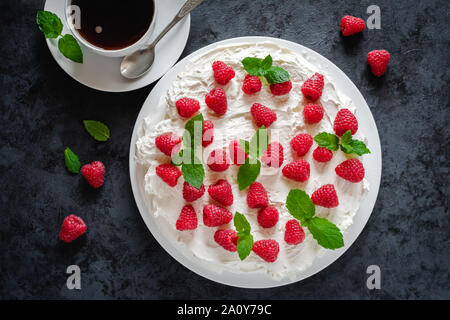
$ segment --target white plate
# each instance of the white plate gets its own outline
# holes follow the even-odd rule
[[[82,46],[84,60],[83,64],[78,64],[67,59],[59,52],[56,41],[52,39],[47,40],[50,51],[58,64],[73,78],[83,84],[94,89],[110,92],[122,92],[129,91],[141,88],[150,84],[158,79],[173,66],[183,52],[185,46],[189,35],[190,25],[190,15],[187,15],[184,19],[177,24],[159,43],[156,48],[156,55],[154,63],[150,71],[142,77],[132,80],[122,77],[120,73],[120,64],[123,58],[111,58],[102,56],[94,53],[86,47]],[[150,41],[152,41],[157,35],[173,18],[186,0],[156,0],[158,8],[157,19],[154,32]],[[71,33],[67,25],[65,18],[65,1],[61,0],[47,0],[45,4],[44,10],[51,11],[59,16],[64,25],[63,33]]]
[[[134,129],[131,141],[129,160],[131,184],[136,202],[143,219],[153,235],[164,249],[181,264],[198,274],[213,281],[233,286],[247,288],[266,288],[280,286],[299,281],[313,275],[326,267],[336,260],[351,246],[363,229],[369,218],[375,204],[379,188],[381,176],[381,150],[379,137],[375,122],[368,106],[360,92],[352,82],[341,70],[328,60],[314,51],[298,44],[288,41],[275,38],[263,37],[240,37],[218,42],[207,46],[191,54],[175,65],[157,84],[147,98],[138,116]],[[358,109],[358,122],[367,135],[370,147],[372,153],[364,157],[363,161],[366,168],[366,177],[370,184],[370,190],[367,196],[363,201],[359,210],[354,217],[354,222],[344,234],[345,247],[332,251],[328,251],[322,256],[315,259],[313,265],[294,279],[274,280],[265,274],[256,272],[250,273],[238,273],[227,271],[221,273],[215,272],[213,268],[209,268],[201,265],[200,261],[183,253],[180,246],[169,241],[155,225],[153,216],[147,207],[145,201],[143,184],[145,172],[141,166],[135,164],[134,157],[138,130],[143,119],[150,114],[155,114],[161,96],[165,94],[169,87],[176,78],[177,74],[184,70],[186,63],[195,56],[202,54],[220,45],[230,45],[242,43],[256,43],[270,41],[298,53],[306,52],[307,60],[316,65],[320,64],[326,68],[330,75],[334,78],[337,89],[351,98]]]

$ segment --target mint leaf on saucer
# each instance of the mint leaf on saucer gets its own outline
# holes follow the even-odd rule
[[[87,131],[95,140],[105,142],[103,141],[107,141],[110,137],[110,131],[108,127],[104,124],[98,121],[90,120],[83,120],[84,126]]]
[[[75,62],[79,63],[83,63],[83,54],[81,49],[78,43],[75,38],[71,35],[70,34],[66,34],[59,39],[58,43],[58,47],[62,54],[67,58]]]
[[[241,260],[243,260],[250,254],[253,247],[253,237],[251,234],[251,227],[245,216],[236,211],[233,221],[236,229],[238,233],[237,232],[238,239],[237,244],[237,248],[238,254]]]
[[[273,66],[265,72],[265,77],[269,84],[283,83],[284,82],[289,81],[290,77],[289,73],[281,67]]]
[[[357,140],[352,139],[352,135],[350,130],[348,130],[342,135],[341,144],[341,149],[344,153],[349,154],[355,154],[359,156],[363,155],[364,154],[370,153],[370,150],[368,149],[363,141]]]
[[[323,132],[318,134],[314,137],[314,141],[320,146],[332,151],[335,151],[339,149],[339,137],[333,134],[325,132]]]
[[[55,14],[51,12],[47,11],[37,11],[36,21],[39,28],[46,38],[50,38],[54,39],[60,36],[63,29],[63,25],[59,17]]]
[[[307,225],[308,229],[311,233],[321,246],[327,249],[336,249],[344,246],[344,242],[342,233],[337,226],[324,218],[314,217],[308,221]]]
[[[286,205],[290,214],[298,220],[303,224],[310,219],[315,215],[315,206],[311,199],[305,191],[298,189],[292,189],[287,196]]]
[[[243,190],[249,186],[255,181],[259,174],[261,169],[261,163],[260,161],[256,159],[256,162],[257,163],[253,163],[255,160],[250,160],[250,157],[248,157],[245,162],[245,163],[241,165],[239,169],[237,178],[239,189],[239,190]]]
[[[65,164],[68,171],[72,173],[78,174],[80,170],[81,166],[78,156],[67,147],[64,152],[65,160]]]

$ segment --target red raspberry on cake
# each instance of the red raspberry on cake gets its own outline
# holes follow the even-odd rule
[[[277,120],[277,116],[275,112],[269,108],[262,105],[258,103],[254,103],[251,108],[251,114],[254,120],[257,127],[265,126],[267,128],[275,121]]]
[[[266,191],[262,184],[258,182],[253,182],[250,186],[247,195],[247,203],[250,208],[264,208],[268,206],[268,196]]]
[[[252,94],[256,93],[260,91],[262,87],[262,84],[258,76],[252,76],[248,74],[247,74],[243,81],[242,91],[246,94]]]
[[[282,83],[271,84],[270,87],[271,93],[276,96],[286,95],[287,94],[291,91],[292,87],[292,84],[290,80]]]
[[[338,206],[339,204],[338,197],[335,188],[333,184],[327,184],[314,191],[312,195],[311,194],[311,199],[315,205],[321,206],[327,208],[333,208]]]
[[[205,192],[205,187],[202,183],[200,189],[198,189],[194,187],[187,182],[185,181],[183,184],[183,196],[184,200],[188,202],[192,202],[202,197]]]
[[[353,158],[355,159],[350,159],[345,161],[338,165],[335,169],[336,174],[340,177],[348,181],[355,183],[362,181],[365,175],[365,171],[362,163],[359,159]]]
[[[290,219],[292,220],[287,221],[285,227],[285,234],[284,238],[286,243],[292,245],[296,245],[302,243],[305,238],[305,234],[298,220],[294,219]]]
[[[76,239],[85,233],[87,229],[87,226],[83,220],[79,217],[73,214],[71,214],[64,219],[60,232],[59,237],[63,242],[69,243]]]
[[[327,149],[323,147],[318,146],[314,151],[313,153],[313,157],[316,161],[324,163],[329,161],[332,159],[333,155],[332,151]]]
[[[388,64],[390,60],[390,55],[388,51],[384,50],[374,50],[369,52],[367,57],[369,65],[370,65],[372,73],[376,76],[379,77],[381,76],[386,72]]]
[[[234,198],[233,195],[231,186],[226,180],[222,179],[220,179],[214,185],[210,185],[208,188],[208,192],[212,199],[213,199],[219,203],[224,206],[231,206],[233,203]]]
[[[85,165],[81,168],[81,172],[82,174],[89,184],[91,186],[94,188],[98,188],[102,186],[104,182],[105,167],[104,166],[102,162],[98,161],[94,161],[94,162]]]
[[[205,102],[208,107],[212,110],[219,115],[223,115],[226,113],[227,109],[227,98],[225,93],[223,89],[221,88],[215,88],[208,93],[205,98]]]
[[[235,140],[230,143],[229,147],[230,153],[231,158],[234,164],[239,166],[240,165],[244,164],[248,156],[242,148],[240,144],[239,140]]]
[[[191,205],[185,205],[182,209],[182,210],[176,222],[176,229],[180,231],[188,230],[192,230],[196,229],[198,224],[198,220],[197,215],[194,209]]]
[[[217,243],[221,246],[226,250],[233,252],[237,252],[237,242],[238,238],[237,233],[235,230],[231,230],[227,229],[229,230],[217,230],[214,235],[214,239],[216,243]]]
[[[232,219],[232,215],[230,211],[229,211],[225,208],[211,204],[209,204],[204,206],[203,211],[203,221],[206,226],[211,227],[217,227],[221,225],[229,223]]]
[[[265,151],[261,157],[261,162],[262,162],[268,166],[276,168],[282,167],[281,166],[284,160],[284,153],[282,145],[278,142],[273,142],[268,145],[268,147],[266,151]]]
[[[194,114],[200,110],[200,105],[198,101],[194,99],[188,98],[183,98],[176,101],[176,106],[178,113],[181,117],[187,118],[191,118]]]
[[[292,148],[297,154],[299,157],[306,155],[313,143],[313,138],[311,135],[307,134],[299,134],[292,139],[290,143]]]
[[[166,183],[171,187],[174,187],[177,183],[178,179],[182,174],[179,168],[171,164],[162,164],[156,167],[156,174]]]
[[[222,61],[215,61],[212,65],[212,67],[214,75],[216,82],[222,85],[226,85],[231,79],[235,77],[235,73],[233,69]]]
[[[287,178],[296,181],[300,182],[304,182],[308,180],[310,176],[310,166],[308,162],[302,159],[299,159],[285,166],[282,170],[283,175]]]
[[[303,113],[305,121],[306,122],[310,124],[314,124],[319,122],[322,120],[324,113],[323,107],[319,104],[315,104],[311,103],[306,105],[303,110]]]
[[[354,34],[362,32],[365,28],[365,23],[363,19],[352,16],[346,15],[341,20],[341,29],[343,36],[347,36],[354,35]]]
[[[275,262],[277,258],[279,251],[280,251],[278,242],[274,240],[260,240],[255,242],[253,246],[252,251],[260,257],[265,261],[271,263]]]
[[[181,138],[177,135],[174,133],[169,132],[171,133],[166,133],[156,137],[155,142],[156,147],[163,153],[169,157],[179,152],[181,145]]]
[[[207,163],[208,167],[213,171],[218,172],[222,172],[228,169],[230,165],[230,161],[228,157],[228,155],[225,150],[221,149],[216,149],[211,152],[208,158]]]
[[[349,109],[344,108],[344,109],[339,110],[334,121],[334,123],[333,127],[336,134],[336,135],[341,136],[346,132],[350,130],[353,136],[357,132],[358,128],[358,123],[356,118],[353,114]]]
[[[214,138],[214,127],[213,122],[209,120],[205,120],[204,123],[203,133],[202,146],[205,147],[206,147],[212,143]]]
[[[313,101],[317,100],[321,97],[323,88],[324,86],[324,78],[322,74],[316,73],[312,76],[312,77],[306,80],[302,86],[301,89],[302,92],[305,97],[306,98]]]
[[[277,209],[274,207],[269,206],[260,210],[258,213],[257,219],[260,226],[264,228],[272,228],[277,222],[279,218],[279,214]]]

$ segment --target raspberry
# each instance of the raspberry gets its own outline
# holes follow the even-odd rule
[[[181,145],[180,146],[181,141],[180,137],[173,133],[166,133],[156,137],[155,142],[157,148],[166,155],[168,156],[172,156],[172,154],[176,154],[179,152]]]
[[[351,182],[356,183],[362,181],[365,175],[365,171],[363,165],[360,160],[359,160],[355,158],[354,159],[350,159],[345,161],[338,165],[335,169],[336,174],[342,178]]]
[[[295,219],[290,219],[292,220],[287,221],[285,227],[285,234],[284,238],[286,243],[292,245],[296,245],[302,242],[305,238],[305,234],[302,228],[299,223],[299,221]]]
[[[339,136],[342,136],[346,131],[350,130],[353,136],[357,131],[358,129],[358,123],[356,118],[349,109],[343,109],[339,110],[334,121],[334,129],[335,133]]]
[[[76,239],[80,236],[85,233],[87,227],[84,221],[79,217],[75,215],[71,214],[64,219],[60,232],[59,237],[61,240],[67,243],[71,242]]]
[[[384,50],[372,50],[374,51],[369,52],[367,58],[373,74],[378,77],[382,76],[386,71],[387,69],[388,64],[390,60],[390,55],[388,51]]]
[[[313,76],[305,81],[301,88],[301,90],[304,96],[308,99],[313,101],[317,100],[321,97],[323,88],[324,86],[324,76],[316,72]]]
[[[222,179],[221,179],[217,181],[217,183],[208,187],[208,192],[212,199],[213,199],[219,203],[224,206],[230,206],[233,204],[233,200],[234,200],[231,186],[226,180]]]
[[[81,172],[84,177],[90,185],[94,188],[98,188],[102,186],[104,182],[104,180],[105,168],[102,162],[98,161],[94,161],[94,162],[85,165],[81,168]]]
[[[156,167],[156,174],[166,183],[171,187],[174,187],[177,183],[178,178],[182,175],[181,171],[175,166],[171,164],[162,164]]]
[[[226,209],[222,207],[211,204],[209,204],[204,206],[203,211],[203,221],[206,226],[211,227],[217,227],[221,225],[229,223],[232,219],[232,215],[231,212]]]
[[[333,184],[327,184],[314,191],[312,195],[311,194],[311,199],[315,205],[321,206],[327,208],[332,208],[336,207],[340,204],[339,203],[335,188]]]
[[[361,32],[365,29],[365,23],[363,19],[352,16],[347,15],[342,18],[341,23],[341,29],[343,36],[348,36]]]
[[[314,124],[319,122],[322,120],[324,113],[323,107],[319,104],[312,104],[312,103],[306,105],[303,110],[303,114],[306,122],[310,124]]]
[[[314,151],[313,153],[313,157],[316,161],[321,162],[327,162],[331,160],[333,156],[333,155],[332,151],[327,149],[323,147],[318,146]]]
[[[227,98],[225,93],[223,89],[221,88],[217,88],[212,90],[206,95],[205,100],[206,105],[212,110],[216,113],[220,115],[224,115],[226,113],[227,109]]]
[[[254,253],[258,255],[260,257],[267,262],[271,263],[276,261],[279,251],[280,251],[278,242],[274,240],[260,240],[255,242],[252,249]]]
[[[268,108],[258,103],[254,103],[251,108],[251,114],[254,120],[257,127],[265,126],[267,129],[276,119],[277,121],[277,116],[275,112]]]
[[[193,230],[197,228],[198,222],[197,215],[194,209],[191,205],[185,205],[182,209],[182,210],[179,217],[176,222],[176,229],[180,231],[189,230]]]
[[[242,91],[246,94],[253,94],[260,91],[262,86],[262,84],[258,76],[252,76],[248,74],[247,74],[243,81]]]
[[[211,170],[216,172],[220,172],[224,171],[228,169],[230,165],[230,161],[227,154],[225,150],[221,149],[216,149],[211,152],[208,158],[207,162],[208,166]]]
[[[278,96],[284,95],[288,94],[291,90],[292,88],[292,84],[290,80],[282,83],[271,84],[270,86],[270,89],[273,95]]]
[[[192,186],[187,182],[185,181],[183,185],[183,196],[184,200],[188,202],[192,202],[202,197],[205,192],[205,188],[203,184],[201,185],[200,189],[198,189]]]
[[[277,223],[279,216],[278,210],[274,207],[269,206],[265,208],[260,210],[257,217],[258,222],[261,227],[265,228],[269,228],[273,227]]]
[[[250,208],[264,208],[268,206],[268,196],[266,191],[262,184],[258,182],[253,182],[250,186],[247,195],[247,203]]]
[[[194,99],[188,98],[181,98],[183,99],[179,99],[176,103],[176,107],[178,112],[181,117],[188,118],[192,117],[194,114],[200,110],[200,105],[198,101]]]
[[[233,252],[237,251],[237,242],[238,238],[237,233],[235,230],[217,230],[214,235],[214,239],[216,243],[217,243],[221,246],[226,250]]]
[[[282,170],[283,175],[287,178],[296,181],[300,182],[304,182],[308,180],[310,175],[310,166],[308,162],[302,159],[299,159],[285,166]]]
[[[212,65],[212,67],[214,75],[216,82],[222,85],[226,85],[231,79],[235,77],[235,73],[233,69],[232,68],[221,61],[215,61]]]
[[[278,142],[273,142],[268,145],[268,147],[266,151],[265,151],[261,157],[261,162],[265,163],[268,166],[276,168],[282,167],[281,166],[284,160],[284,153],[282,145]]]
[[[311,135],[307,134],[299,134],[292,139],[290,143],[292,148],[296,152],[298,156],[303,156],[308,152],[311,147],[313,143],[313,139]]]
[[[205,120],[204,122],[203,135],[202,146],[205,147],[206,147],[212,143],[214,138],[214,127],[213,122],[209,120]]]
[[[248,156],[242,148],[240,144],[239,140],[235,140],[231,142],[229,146],[230,154],[232,160],[235,165],[241,165],[244,163]]]

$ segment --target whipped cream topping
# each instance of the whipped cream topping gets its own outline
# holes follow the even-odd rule
[[[339,109],[348,108],[358,117],[356,107],[349,98],[336,90],[333,80],[322,67],[310,64],[304,56],[270,42],[254,44],[243,44],[218,47],[192,59],[169,88],[166,95],[161,98],[157,112],[144,119],[141,126],[136,147],[136,162],[147,170],[143,181],[149,213],[154,215],[157,225],[169,240],[179,245],[182,252],[219,272],[225,269],[237,272],[263,272],[275,279],[292,277],[308,268],[317,256],[326,252],[304,227],[306,238],[300,245],[288,245],[284,240],[285,223],[292,218],[284,204],[290,189],[299,188],[310,194],[325,184],[334,184],[339,200],[339,206],[331,209],[316,206],[316,215],[326,218],[338,226],[343,233],[351,224],[369,187],[366,179],[359,183],[351,183],[337,176],[334,170],[336,166],[348,158],[342,151],[335,151],[332,160],[327,163],[319,163],[312,158],[313,150],[317,147],[316,142],[303,158],[310,163],[311,175],[307,182],[301,183],[286,179],[282,174],[282,167],[299,157],[291,151],[290,141],[298,133],[308,133],[313,136],[324,131],[333,133],[333,121]],[[184,97],[193,98],[199,100],[204,118],[214,123],[214,142],[203,150],[205,174],[204,184],[206,188],[220,179],[225,179],[232,185],[234,204],[228,208],[233,214],[237,211],[243,213],[251,224],[254,240],[271,239],[278,241],[281,250],[275,263],[267,263],[252,252],[244,261],[240,260],[237,253],[226,251],[213,240],[216,229],[203,225],[202,212],[204,205],[215,202],[206,193],[192,204],[198,215],[199,227],[194,231],[177,231],[175,225],[182,208],[186,204],[182,196],[183,177],[179,178],[177,186],[171,188],[156,175],[155,168],[161,163],[170,163],[170,159],[155,147],[155,137],[170,131],[182,136],[186,120],[179,117],[175,105],[176,101]],[[228,148],[229,143],[236,139],[250,139],[257,129],[250,114],[250,108],[255,101],[276,111],[277,119],[268,129],[270,141],[279,141],[284,149],[284,161],[281,168],[273,168],[263,165],[257,181],[263,184],[268,193],[270,205],[275,206],[279,212],[279,220],[273,228],[266,229],[259,226],[257,219],[258,210],[248,208],[246,201],[247,190],[240,191],[237,184],[238,166],[232,165],[227,171],[219,173],[211,171],[206,164],[206,159],[213,149]],[[276,97],[271,94],[269,87],[264,85],[261,91],[253,95],[245,95],[241,89],[246,73],[241,63],[242,58],[249,57],[263,58],[269,54],[273,57],[273,65],[282,67],[289,72],[294,87],[288,95]],[[301,84],[316,72],[324,74],[325,84],[320,102],[324,109],[324,118],[317,124],[310,125],[304,122],[302,110],[306,103],[300,90]],[[222,87],[227,94],[228,108],[226,115],[218,116],[205,105],[205,95],[215,87]],[[223,61],[234,69],[236,76],[224,87],[215,82],[211,66],[215,60]],[[360,127],[354,138],[367,142]],[[234,229],[233,222],[219,228]]]

